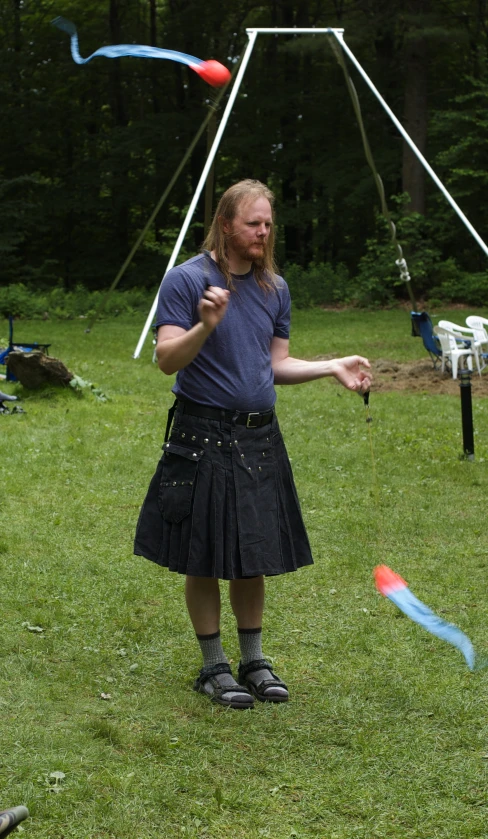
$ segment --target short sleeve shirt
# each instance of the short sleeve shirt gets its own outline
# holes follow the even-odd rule
[[[229,410],[248,411],[265,411],[274,405],[276,398],[270,352],[272,337],[289,338],[291,301],[286,282],[280,276],[273,291],[259,288],[252,271],[247,274],[234,276],[235,290],[231,291],[229,303],[224,318],[210,335],[194,360],[178,372],[173,391],[177,397]],[[208,284],[226,289],[226,280],[209,254],[201,254],[168,271],[161,285],[156,316],[156,327],[173,324],[189,331],[200,320],[197,307]]]

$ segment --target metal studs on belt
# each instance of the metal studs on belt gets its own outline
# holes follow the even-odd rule
[[[185,432],[182,432],[181,434],[181,438],[185,438],[186,435]]]
[[[197,453],[193,453],[192,455],[194,458],[198,457]]]
[[[222,446],[222,442],[221,441],[217,441],[217,446],[220,447]]]
[[[192,441],[195,441],[196,440],[196,436],[193,435],[191,438]]]
[[[206,444],[208,444],[209,440],[208,438],[204,438],[204,441],[202,441]]]

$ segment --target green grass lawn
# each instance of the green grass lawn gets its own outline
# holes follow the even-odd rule
[[[384,561],[406,579],[415,595],[469,634],[481,658],[488,658],[487,532],[488,400],[474,402],[476,461],[462,461],[460,397],[391,392],[371,395],[372,425],[367,424],[362,400],[328,380],[278,390],[278,410],[315,556],[315,567],[268,581],[264,650],[290,688],[293,700],[285,706],[259,706],[247,713],[222,710],[190,690],[201,660],[183,603],[183,579],[131,554],[137,514],[162,445],[171,383],[152,363],[150,341],[137,362],[131,358],[143,323],[135,318],[106,320],[85,335],[85,321],[16,323],[17,338],[52,342],[51,354],[110,396],[106,404],[67,389],[30,392],[0,381],[0,388],[21,395],[25,415],[0,416],[0,808],[23,803],[31,810],[22,832],[33,839],[187,839],[313,839],[479,839],[488,837],[488,753],[486,711],[488,670],[471,673],[458,651],[415,626],[373,588],[372,569]],[[304,358],[331,352],[405,361],[426,358],[420,340],[411,338],[408,312],[296,311],[291,352]],[[225,596],[222,633],[228,656],[237,664],[238,648],[233,619]],[[6,322],[0,322],[0,339],[8,334]]]

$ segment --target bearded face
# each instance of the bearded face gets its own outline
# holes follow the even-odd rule
[[[267,244],[272,227],[272,212],[270,203],[265,197],[243,201],[238,206],[237,211],[232,221],[225,221],[223,226],[226,242],[226,246],[230,263],[235,262],[244,265],[244,263],[262,263],[265,253]]]

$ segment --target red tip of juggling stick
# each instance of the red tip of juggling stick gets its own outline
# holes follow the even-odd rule
[[[215,60],[202,61],[203,62],[197,66],[193,66],[193,68],[200,76],[206,82],[215,87],[220,87],[227,83],[231,77],[230,71],[221,63]]]
[[[375,584],[380,593],[386,596],[390,593],[398,590],[407,587],[406,581],[399,575],[394,572],[386,565],[375,566],[374,572]]]

